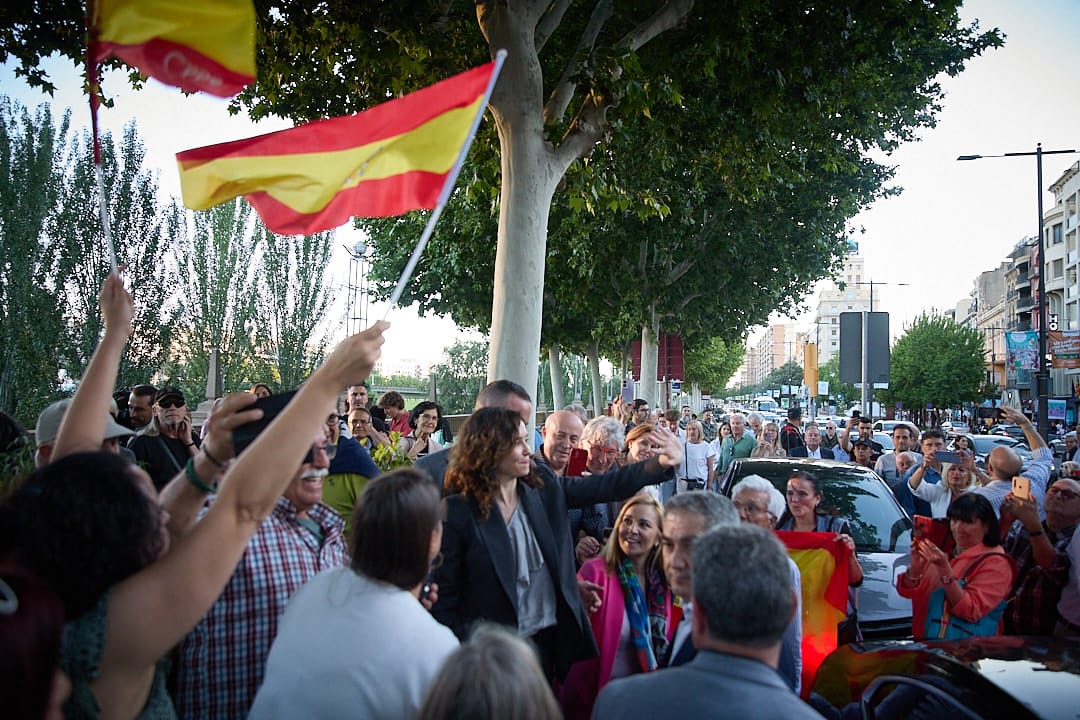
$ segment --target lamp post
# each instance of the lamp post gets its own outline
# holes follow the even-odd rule
[[[1045,292],[1045,241],[1043,229],[1043,180],[1042,159],[1044,155],[1071,154],[1079,152],[1075,149],[1043,150],[1040,142],[1034,152],[1013,152],[996,155],[962,155],[957,157],[957,161],[971,161],[987,158],[1018,157],[1035,156],[1037,171],[1037,207],[1038,217],[1036,238],[1038,238],[1037,259],[1038,269],[1038,354],[1036,378],[1037,410],[1036,424],[1039,434],[1046,438],[1048,431],[1048,373],[1046,365],[1047,341],[1047,312]]]

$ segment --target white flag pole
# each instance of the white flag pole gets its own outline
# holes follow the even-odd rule
[[[505,50],[500,49],[496,54],[494,67],[482,101],[475,116],[467,138],[454,164],[449,172],[435,207],[411,256],[399,279],[390,299],[388,308],[382,320],[386,320],[390,313],[397,305],[406,285],[410,279],[441,215],[451,193],[474,138],[507,54]]]

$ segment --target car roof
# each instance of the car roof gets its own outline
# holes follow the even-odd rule
[[[1080,669],[1074,659],[1080,654],[1080,639],[992,636],[956,641],[878,641],[857,643],[839,648],[824,660],[812,690],[837,708],[857,699],[873,679],[886,675],[918,678],[946,691],[979,717],[1042,717],[1046,718],[1075,717],[1080,688]]]

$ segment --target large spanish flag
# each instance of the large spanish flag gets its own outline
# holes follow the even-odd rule
[[[845,544],[836,541],[837,535],[833,533],[778,531],[778,536],[800,569],[802,589],[802,650],[803,672],[802,686],[805,696],[812,685],[818,668],[826,657],[837,647],[837,626],[846,617],[848,598],[848,556],[850,552]]]
[[[255,79],[255,12],[252,0],[90,0],[88,5],[90,36],[89,60],[94,64],[114,55],[149,76],[191,92],[199,91],[230,98]]]
[[[398,215],[410,210],[434,208],[485,108],[496,65],[494,61],[355,115],[315,121],[287,130],[177,153],[184,205],[199,211],[242,195],[253,205],[269,229],[278,234],[309,234],[337,227],[353,216],[374,217]]]

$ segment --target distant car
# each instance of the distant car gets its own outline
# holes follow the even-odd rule
[[[744,477],[755,474],[768,479],[781,493],[786,493],[788,478],[795,469],[808,470],[820,480],[823,497],[822,507],[843,517],[850,523],[859,561],[864,571],[864,581],[858,589],[858,608],[859,624],[866,638],[907,638],[911,636],[911,601],[897,595],[895,587],[896,578],[910,563],[911,533],[912,523],[886,483],[873,471],[850,463],[828,460],[810,460],[790,458],[748,458],[735,460],[720,480],[719,490],[729,497],[732,487]]]
[[[971,432],[970,427],[965,423],[957,421],[946,421],[941,423],[941,428],[948,438],[954,438],[961,435],[966,435]]]
[[[891,434],[884,432],[875,432],[872,439],[882,445],[884,449],[884,454],[890,454],[894,452],[895,448]]]
[[[905,421],[895,420],[878,420],[873,423],[873,431],[876,433],[882,433],[891,434],[897,425],[911,425]]]
[[[1000,446],[1009,447],[1016,451],[1025,464],[1032,459],[1033,453],[1026,443],[1018,441],[1007,435],[967,435],[968,440],[973,444],[976,464],[980,467],[985,468],[985,459],[993,449]]]
[[[1080,639],[992,636],[955,641],[867,642],[842,646],[828,656],[819,669],[813,685],[811,702],[825,717],[856,717],[888,720],[903,718],[940,718],[989,719],[1076,718],[1080,686],[1080,672],[1075,661],[1080,654]]]
[[[1022,427],[1012,423],[999,423],[990,428],[989,434],[994,435],[999,435],[1008,436],[1020,441],[1024,440],[1026,436]]]

